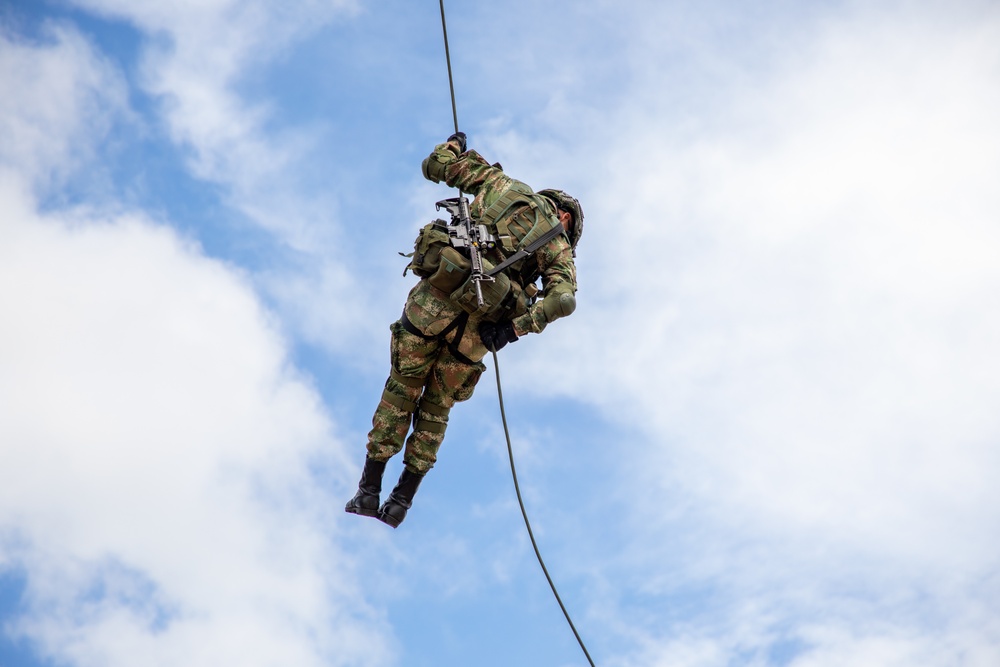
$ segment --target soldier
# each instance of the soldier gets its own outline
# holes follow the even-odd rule
[[[479,307],[472,293],[468,259],[448,244],[448,236],[432,223],[421,231],[410,266],[421,278],[408,295],[401,318],[391,325],[391,369],[368,436],[367,455],[357,493],[344,508],[349,513],[376,517],[395,528],[404,520],[419,484],[435,462],[447,425],[449,412],[456,402],[468,400],[486,366],[481,361],[488,350],[497,351],[528,333],[539,333],[551,322],[574,312],[576,286],[575,249],[583,231],[583,212],[578,201],[560,190],[535,191],[505,174],[499,164],[491,165],[474,150],[466,150],[466,137],[460,131],[441,144],[422,163],[423,176],[436,183],[442,182],[476,196],[470,206],[472,220],[485,226],[496,239],[496,246],[483,253],[490,269],[520,250],[541,247],[497,274],[494,282],[486,283],[487,302]],[[385,502],[378,506],[386,462],[404,448],[404,471]],[[535,284],[539,277],[542,287],[540,299]],[[543,241],[545,231],[551,240]]]

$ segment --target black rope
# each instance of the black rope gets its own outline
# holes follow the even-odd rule
[[[519,487],[515,466],[511,442],[506,419],[497,354],[494,350],[493,357],[501,415],[509,457],[511,471],[518,502],[531,543],[538,561],[552,591],[575,637],[587,659],[591,667],[596,667],[582,639],[576,629],[558,593],[555,585],[549,574],[537,545],[525,508]]]
[[[585,656],[591,667],[596,667],[582,639],[576,629],[549,573],[538,548],[523,501],[517,477],[511,441],[505,413],[497,354],[492,352],[496,378],[500,410],[506,441],[514,486],[521,513],[536,557],[557,602]],[[444,6],[444,0],[439,0],[451,99],[455,131],[459,132],[456,101],[451,64]]]
[[[456,97],[454,87],[450,56],[449,45],[446,23],[444,4],[443,0],[439,0],[446,59],[449,82],[454,123],[454,131],[459,133],[459,127],[457,114]]]

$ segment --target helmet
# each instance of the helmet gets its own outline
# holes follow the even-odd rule
[[[575,250],[583,232],[583,224],[584,214],[581,206],[578,200],[563,191],[554,189],[545,189],[538,192],[538,194],[547,197],[554,203],[557,208],[567,211],[572,215],[573,220],[573,224],[569,234],[572,248]]]

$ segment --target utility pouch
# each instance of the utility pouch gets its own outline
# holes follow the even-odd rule
[[[482,306],[478,305],[475,285],[470,272],[469,276],[462,285],[451,293],[450,299],[471,315],[477,315],[488,321],[495,322],[505,319],[516,299],[516,295],[512,291],[512,282],[506,274],[502,273],[495,275],[492,281],[482,281],[480,285],[484,302]],[[493,265],[483,258],[484,271],[488,271]]]
[[[439,258],[436,270],[428,278],[428,282],[434,287],[446,293],[451,294],[468,279],[471,273],[471,261],[463,256],[458,250],[450,245],[440,249],[438,254]]]
[[[514,319],[526,313],[535,300],[538,290],[533,283],[522,289],[518,282],[511,280],[511,293],[513,297],[510,301],[510,310],[503,319]]]
[[[414,252],[408,256],[412,259],[404,271],[404,276],[407,270],[413,270],[415,274],[422,278],[426,278],[434,274],[439,269],[442,249],[451,248],[449,235],[447,231],[446,224],[443,220],[435,220],[421,228],[414,242]]]

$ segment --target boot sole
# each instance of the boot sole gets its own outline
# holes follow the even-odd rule
[[[396,520],[395,518],[383,513],[378,513],[377,517],[379,520],[395,529],[401,524],[401,520]]]
[[[350,507],[346,507],[345,512],[361,516],[372,517],[379,518],[379,513],[377,509],[371,509]]]

